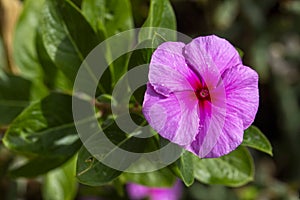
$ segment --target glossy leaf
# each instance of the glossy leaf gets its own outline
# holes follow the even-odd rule
[[[74,125],[72,113],[72,97],[68,95],[57,93],[53,93],[42,100],[32,104],[28,107],[16,118],[7,131],[3,139],[5,146],[11,150],[30,157],[30,159],[28,163],[20,167],[20,169],[15,169],[15,175],[32,176],[43,173],[60,165],[74,155],[80,147],[81,143],[79,139]]]
[[[39,29],[37,34],[36,41],[38,59],[42,67],[44,74],[44,82],[47,87],[51,89],[58,89],[64,91],[71,91],[73,86],[70,80],[63,74],[62,70],[57,67],[51,59],[48,54],[46,50],[43,42],[41,30]]]
[[[254,126],[250,126],[246,131],[245,129],[244,137],[242,145],[250,147],[266,153],[272,156],[272,147],[269,141],[266,137],[258,128]]]
[[[143,25],[143,27],[153,27],[149,30],[150,29],[144,30],[142,29],[139,34],[139,42],[141,42],[148,39],[152,39],[157,33],[167,40],[170,41],[175,41],[176,39],[176,34],[166,34],[163,30],[159,30],[154,27],[166,28],[169,29],[176,30],[176,20],[174,12],[169,0],[151,0],[150,7],[147,19]]]
[[[109,119],[102,123],[102,127],[106,137],[105,140],[101,137],[89,138],[84,144],[89,147],[94,149],[88,149],[92,152],[97,152],[96,155],[104,159],[110,163],[110,160],[115,160],[113,166],[122,166],[122,169],[126,169],[129,167],[139,159],[141,154],[146,152],[154,150],[148,147],[152,145],[153,138],[142,138],[132,137],[131,133],[126,133],[119,128],[115,121]],[[93,186],[106,184],[110,182],[120,175],[122,172],[118,170],[106,165],[97,160],[98,157],[95,158],[83,147],[79,153],[77,165],[77,177],[81,183]],[[125,150],[129,152],[142,153],[140,154],[130,154],[129,156],[116,154],[118,152],[115,150],[120,148]],[[136,115],[132,115],[132,120],[133,118],[136,124],[140,124],[144,123],[144,119]],[[114,144],[113,148],[109,148],[105,146],[107,138]],[[129,119],[120,117],[119,116],[119,120],[127,120]]]
[[[75,175],[76,161],[75,157],[69,161],[62,166],[56,169],[51,171],[45,175],[44,179],[43,190],[43,196],[45,200],[62,200],[60,199],[68,200],[72,200],[75,198],[77,191],[77,183]]]
[[[30,100],[31,96],[31,92],[32,83],[29,81],[23,78],[17,76],[6,74],[2,76],[0,76],[0,114],[1,112],[0,119],[0,126],[3,125],[8,125],[18,114],[22,112],[25,107],[29,105]]]
[[[88,54],[100,41],[92,28],[78,9],[73,3],[67,0],[63,1],[55,0],[47,0],[45,6],[43,10],[43,22],[41,27],[44,44],[47,51],[50,57],[57,67],[61,69],[67,78],[68,77],[72,83],[75,79],[78,70],[84,59]]]
[[[176,163],[179,173],[180,177],[185,184],[186,186],[190,186],[193,184],[194,180],[194,170],[193,161],[193,157],[192,153],[188,152],[189,151],[184,151],[180,158],[176,161]]]
[[[92,186],[98,186],[106,184],[112,181],[119,176],[122,172],[109,167],[103,164],[96,159],[89,153],[85,147],[82,147],[79,152],[78,154],[77,165],[76,170],[77,178],[81,183]]]
[[[235,187],[240,186],[249,182],[253,180],[254,172],[253,160],[250,154],[247,149],[243,147],[239,147],[234,151],[229,154],[219,158],[205,159],[200,159],[194,155],[193,163],[194,161],[194,174],[196,179],[201,182],[208,184],[220,184]]]

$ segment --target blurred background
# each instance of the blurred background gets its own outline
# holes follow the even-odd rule
[[[229,188],[221,186],[207,186],[196,182],[189,188],[185,188],[182,199],[299,199],[300,179],[300,73],[300,0],[171,0],[177,19],[177,30],[192,37],[214,34],[225,38],[244,52],[243,60],[244,64],[253,67],[260,75],[260,107],[254,124],[261,129],[271,142],[273,147],[273,158],[257,151],[251,152],[255,159],[256,175],[255,181],[240,188]],[[0,49],[0,68],[8,68],[12,71],[17,70],[12,57],[12,40],[15,22],[22,9],[22,3],[17,0],[1,0],[0,15],[1,28]],[[0,200],[3,193],[16,193],[20,190],[30,191],[26,193],[26,199],[40,199],[40,181],[11,180],[5,173],[13,155],[0,144]],[[140,27],[147,16],[149,5],[149,0],[131,0],[133,13],[136,27]],[[81,185],[77,198],[88,195],[97,196],[101,194],[105,196],[115,192],[113,188],[106,187],[102,188],[91,188]],[[4,21],[4,13],[9,16],[9,21]],[[9,2],[9,8],[4,6],[4,2]],[[0,140],[3,135],[3,130],[0,130]],[[16,187],[16,183],[23,185],[22,187]]]

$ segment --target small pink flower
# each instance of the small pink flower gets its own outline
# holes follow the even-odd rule
[[[244,130],[250,126],[254,120],[258,107],[259,98],[258,91],[258,76],[256,72],[250,68],[243,65],[239,55],[235,48],[227,41],[216,36],[199,37],[186,44],[179,42],[166,42],[159,46],[152,56],[149,72],[149,81],[144,99],[143,108],[143,112],[145,117],[151,126],[163,137],[193,153],[201,158],[206,157],[219,157],[229,153],[241,144]]]
[[[178,180],[174,185],[173,187],[168,188],[148,187],[141,185],[133,183],[131,183],[127,184],[127,191],[129,196],[131,200],[139,200],[143,199],[147,197],[151,200],[179,200],[181,196],[182,190],[182,183]]]

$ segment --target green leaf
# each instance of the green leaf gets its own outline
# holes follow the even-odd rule
[[[57,0],[47,0],[43,12],[43,22],[41,26],[44,45],[50,57],[57,67],[61,69],[65,75],[73,83],[77,74],[77,71],[85,58],[90,52],[100,41],[95,32],[75,5],[71,2],[67,0],[63,1]]]
[[[62,70],[57,67],[56,66],[49,56],[46,50],[43,42],[41,30],[39,28],[36,39],[36,43],[38,58],[43,70],[44,74],[44,82],[47,87],[53,90],[57,90],[56,89],[69,92],[72,91],[73,86],[70,80],[63,74]]]
[[[32,104],[23,111],[12,123],[6,133],[3,139],[5,146],[11,150],[20,154],[26,155],[31,158],[28,163],[20,167],[17,174],[24,176],[29,176],[36,175],[39,173],[43,173],[60,165],[71,157],[77,152],[81,145],[81,143],[78,137],[73,120],[72,111],[72,97],[68,95],[57,93],[53,93],[41,100]],[[47,163],[47,159],[52,162]],[[29,165],[31,168],[31,172],[26,169],[30,170]],[[31,160],[35,160],[35,162],[31,162]]]
[[[8,125],[18,114],[22,112],[25,107],[29,105],[29,101],[30,101],[32,83],[29,81],[21,77],[16,76],[7,74],[3,75],[5,76],[0,76],[0,114],[1,112],[0,119],[0,126],[3,125]]]
[[[109,37],[123,31],[128,30],[133,28],[133,21],[131,9],[131,5],[129,0],[121,0],[123,1],[117,0],[83,0],[82,5],[82,11],[84,15],[90,23],[96,32],[102,34],[104,33],[105,37]]]
[[[130,2],[129,0],[91,0],[84,0],[82,6],[83,13],[94,29],[98,33],[99,37],[106,38],[115,35],[119,33],[133,28],[133,21]],[[112,78],[111,82],[112,88],[120,78],[126,71],[127,67],[128,56],[126,54],[113,61],[109,68]],[[111,51],[117,47],[119,49],[129,50],[132,44],[133,40],[133,34],[127,34],[128,38],[121,40],[119,40],[117,44],[113,43],[115,42],[107,43],[107,55],[106,59],[110,61]]]
[[[37,29],[40,24],[41,12],[45,0],[26,0],[24,6],[24,8],[19,18],[15,31],[13,47],[14,48],[14,52],[13,56],[17,66],[20,70],[22,76],[29,80],[33,83],[31,90],[32,96],[34,100],[39,99],[47,95],[48,91],[43,82],[43,78],[44,76],[42,68],[38,60],[36,45],[36,39]],[[26,35],[26,39],[24,39],[24,35]]]
[[[152,40],[145,40],[136,46],[135,50],[130,53],[130,55],[128,65],[128,71],[132,69],[141,65],[148,64],[150,63],[151,57],[152,54],[154,49],[152,47]],[[141,105],[142,105],[144,96],[146,90],[146,86],[143,86],[134,91],[133,96],[135,97],[135,101]]]
[[[89,138],[84,144],[95,149],[89,149],[89,151],[94,152],[96,159],[83,147],[79,153],[77,165],[77,177],[81,183],[93,186],[101,185],[106,184],[110,182],[120,175],[122,172],[109,166],[107,166],[100,161],[104,161],[116,160],[113,165],[122,166],[122,169],[127,169],[133,163],[139,159],[141,154],[148,151],[152,151],[154,149],[145,149],[152,145],[153,138],[143,138],[133,137],[135,131],[132,131],[132,134],[126,133],[120,129],[114,120],[109,119],[102,123],[104,133],[106,135],[105,141],[102,137],[96,137],[98,133],[94,134],[95,138]],[[118,148],[123,149],[129,152],[142,153],[140,154],[130,154],[129,156],[123,155],[117,155],[118,158],[113,157],[117,151]],[[131,116],[135,123],[140,125],[144,123],[144,119],[136,115]],[[114,144],[113,148],[109,149],[103,145],[99,146],[99,144],[103,144],[108,141],[106,139],[108,139]],[[98,155],[102,160],[98,161],[97,158]],[[128,119],[120,117],[119,120]],[[101,153],[98,153],[99,148],[100,148]],[[102,152],[103,148],[106,152]]]
[[[98,186],[106,184],[112,181],[119,176],[122,172],[109,167],[105,165],[100,162],[89,153],[85,147],[82,147],[79,152],[78,155],[76,171],[78,181],[84,184],[92,186]]]
[[[272,156],[272,147],[269,141],[266,137],[258,128],[254,126],[250,126],[246,131],[245,129],[244,137],[242,145],[250,147],[266,153]]]
[[[150,187],[169,187],[173,186],[175,181],[176,181],[176,178],[170,170],[169,168],[164,168],[156,171],[145,173],[123,173],[122,176],[122,180],[125,182],[131,182],[143,185]]]
[[[144,40],[136,46],[134,51],[131,52],[130,58],[128,64],[128,70],[129,70],[140,65],[146,64],[150,63],[151,57],[152,54],[154,50],[152,47],[152,40]]]
[[[37,51],[35,43],[35,40],[37,32],[37,28],[40,24],[41,10],[45,1],[46,0],[26,0],[24,4],[23,10],[19,18],[15,31],[13,47],[14,47],[14,59],[18,68],[20,69],[22,75],[27,78],[32,79],[41,79],[43,76],[43,72],[37,58]],[[26,39],[23,37],[26,36]]]
[[[62,166],[46,174],[44,178],[43,191],[42,189],[44,199],[47,200],[72,200],[75,198],[77,191],[77,184],[75,176],[76,161],[75,157],[69,161]]]
[[[194,155],[194,174],[196,179],[201,182],[208,184],[222,184],[222,185],[235,187],[243,185],[253,180],[254,172],[254,166],[252,158],[250,154],[246,148],[240,146],[229,154],[219,158],[205,159],[200,159]]]
[[[184,151],[180,158],[176,161],[176,165],[177,165],[179,171],[180,177],[185,184],[186,186],[190,186],[193,184],[194,180],[194,170],[193,161],[193,157],[192,153],[188,152],[189,151]]]
[[[66,157],[61,156],[63,157],[54,156],[54,157],[49,156],[45,156],[39,155],[34,158],[29,160],[25,163],[19,166],[15,166],[14,168],[9,171],[9,175],[15,178],[20,177],[28,177],[30,178],[35,177],[39,175],[44,174],[53,169],[61,165],[67,161]]]
[[[152,27],[149,29],[142,29],[139,34],[139,42],[141,42],[148,39],[152,39],[156,33],[157,33],[167,40],[175,41],[176,39],[176,34],[175,32],[171,34],[170,33],[160,29],[156,29],[155,27],[165,28],[169,29],[176,30],[176,20],[174,12],[169,0],[151,0],[149,12],[148,16],[144,24],[143,23],[143,27]]]

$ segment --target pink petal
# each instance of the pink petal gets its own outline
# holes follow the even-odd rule
[[[241,59],[236,49],[228,41],[224,39],[214,35],[209,35],[211,36],[199,37],[197,38],[192,41],[193,45],[191,45],[193,48],[190,52],[194,50],[194,54],[200,53],[204,55],[209,56],[212,61],[216,66],[221,75],[226,69],[227,69],[237,65],[242,64]],[[190,63],[194,63],[196,61],[190,60],[189,61]],[[202,68],[204,66],[198,65],[197,64],[198,68]],[[201,49],[201,50],[199,53],[199,49]]]
[[[180,42],[166,42],[159,46],[157,50],[153,53],[149,69],[149,81],[154,88],[155,91],[166,96],[172,92],[189,90],[193,90],[193,86],[197,84],[198,80],[196,76],[188,66],[185,62],[185,58],[182,54],[182,50],[184,46],[184,44]]]
[[[191,144],[186,146],[185,148],[201,158],[219,157],[227,154],[237,148],[241,144],[243,137],[243,131],[242,120],[234,113],[230,113],[222,107],[217,107],[211,104],[211,110],[202,113],[199,131],[195,139]]]
[[[186,145],[191,143],[194,139],[197,133],[199,123],[198,108],[198,102],[194,92],[187,91],[172,93],[167,97],[165,97],[155,92],[151,85],[148,83],[146,93],[144,98],[143,109],[143,113],[146,119],[149,123],[151,127],[155,130],[163,137],[179,145]]]
[[[150,188],[145,186],[133,183],[128,183],[126,187],[128,194],[131,200],[139,200],[144,198],[148,196],[149,196],[150,192]]]
[[[202,83],[205,83],[209,90],[213,89],[218,83],[219,80],[221,76],[221,73],[219,69],[213,61],[213,60],[209,54],[207,54],[206,50],[196,42],[195,41],[197,40],[194,40],[188,44],[184,47],[184,49],[183,53],[189,68],[199,77]]]
[[[255,71],[248,67],[241,65],[228,69],[223,73],[222,77],[226,92],[226,101],[228,112],[232,113],[236,113],[238,117],[242,120],[244,129],[248,128],[253,122],[258,109],[259,100],[258,85],[258,75]]]

